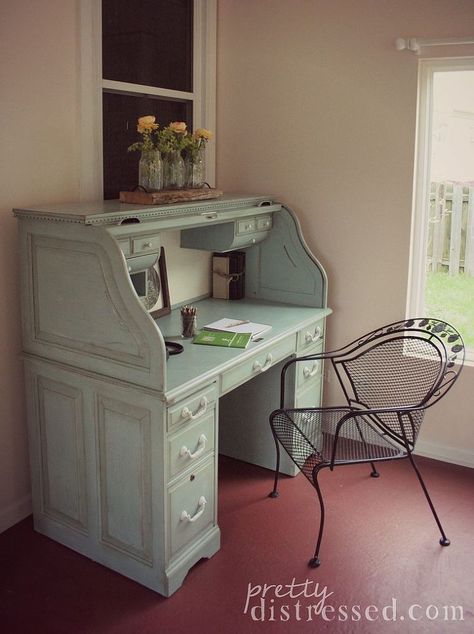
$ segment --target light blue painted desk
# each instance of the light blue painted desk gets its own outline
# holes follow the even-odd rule
[[[220,533],[217,521],[217,452],[267,467],[274,467],[274,448],[267,417],[279,402],[279,372],[284,361],[294,355],[302,356],[322,349],[325,329],[327,284],[324,270],[306,246],[294,213],[266,196],[227,195],[215,201],[153,207],[125,205],[115,201],[15,210],[21,228],[23,336],[35,529],[168,597],[180,587],[190,567],[203,557],[210,557],[220,548]],[[152,266],[159,256],[163,231],[180,230],[182,248],[215,251],[246,249],[246,299],[231,301],[208,298],[195,302],[200,326],[224,316],[271,324],[272,329],[244,350],[199,346],[179,338],[181,326],[179,308],[154,321],[135,292],[129,274]],[[321,398],[322,368],[318,362],[300,363],[288,382],[287,403],[294,406],[317,405]],[[184,344],[184,353],[166,359],[164,340],[176,338]],[[292,475],[292,465],[286,462],[284,469]]]

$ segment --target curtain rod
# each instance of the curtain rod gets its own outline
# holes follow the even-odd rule
[[[396,38],[395,45],[396,49],[400,51],[405,49],[415,53],[419,54],[422,47],[427,47],[449,45],[457,45],[474,44],[474,36],[465,36],[467,37],[449,38],[428,39],[418,38]]]

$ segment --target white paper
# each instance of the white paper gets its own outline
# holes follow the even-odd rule
[[[224,331],[238,333],[252,333],[252,339],[270,330],[273,327],[270,325],[262,324],[234,318],[223,318],[205,325],[203,329],[217,331]]]

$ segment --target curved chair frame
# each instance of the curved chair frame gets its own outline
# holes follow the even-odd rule
[[[419,470],[412,455],[423,419],[424,411],[442,398],[457,380],[464,362],[464,344],[458,331],[446,322],[430,318],[415,318],[396,322],[375,330],[335,351],[289,359],[281,371],[280,408],[270,414],[270,423],[276,447],[276,464],[274,486],[270,496],[277,497],[280,461],[280,444],[314,487],[320,504],[320,524],[314,555],[309,561],[310,568],[320,566],[319,553],[323,534],[325,510],[322,493],[318,481],[319,471],[327,466],[332,472],[335,466],[346,464],[371,463],[371,477],[379,477],[375,464],[379,461],[408,458],[417,476],[441,534],[440,544],[447,547],[449,543]],[[331,364],[347,402],[344,406],[309,408],[285,408],[285,388],[288,372],[296,363],[318,359]]]

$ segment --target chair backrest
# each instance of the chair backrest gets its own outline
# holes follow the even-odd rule
[[[348,345],[332,358],[333,365],[348,402],[353,407],[364,409],[369,408],[421,408],[411,413],[407,411],[406,416],[409,423],[404,430],[400,428],[401,421],[397,414],[381,414],[374,417],[376,424],[398,441],[414,446],[423,417],[424,409],[433,405],[451,388],[459,375],[464,361],[464,346],[461,336],[455,328],[445,322],[430,318],[418,318],[396,322],[371,332]]]

